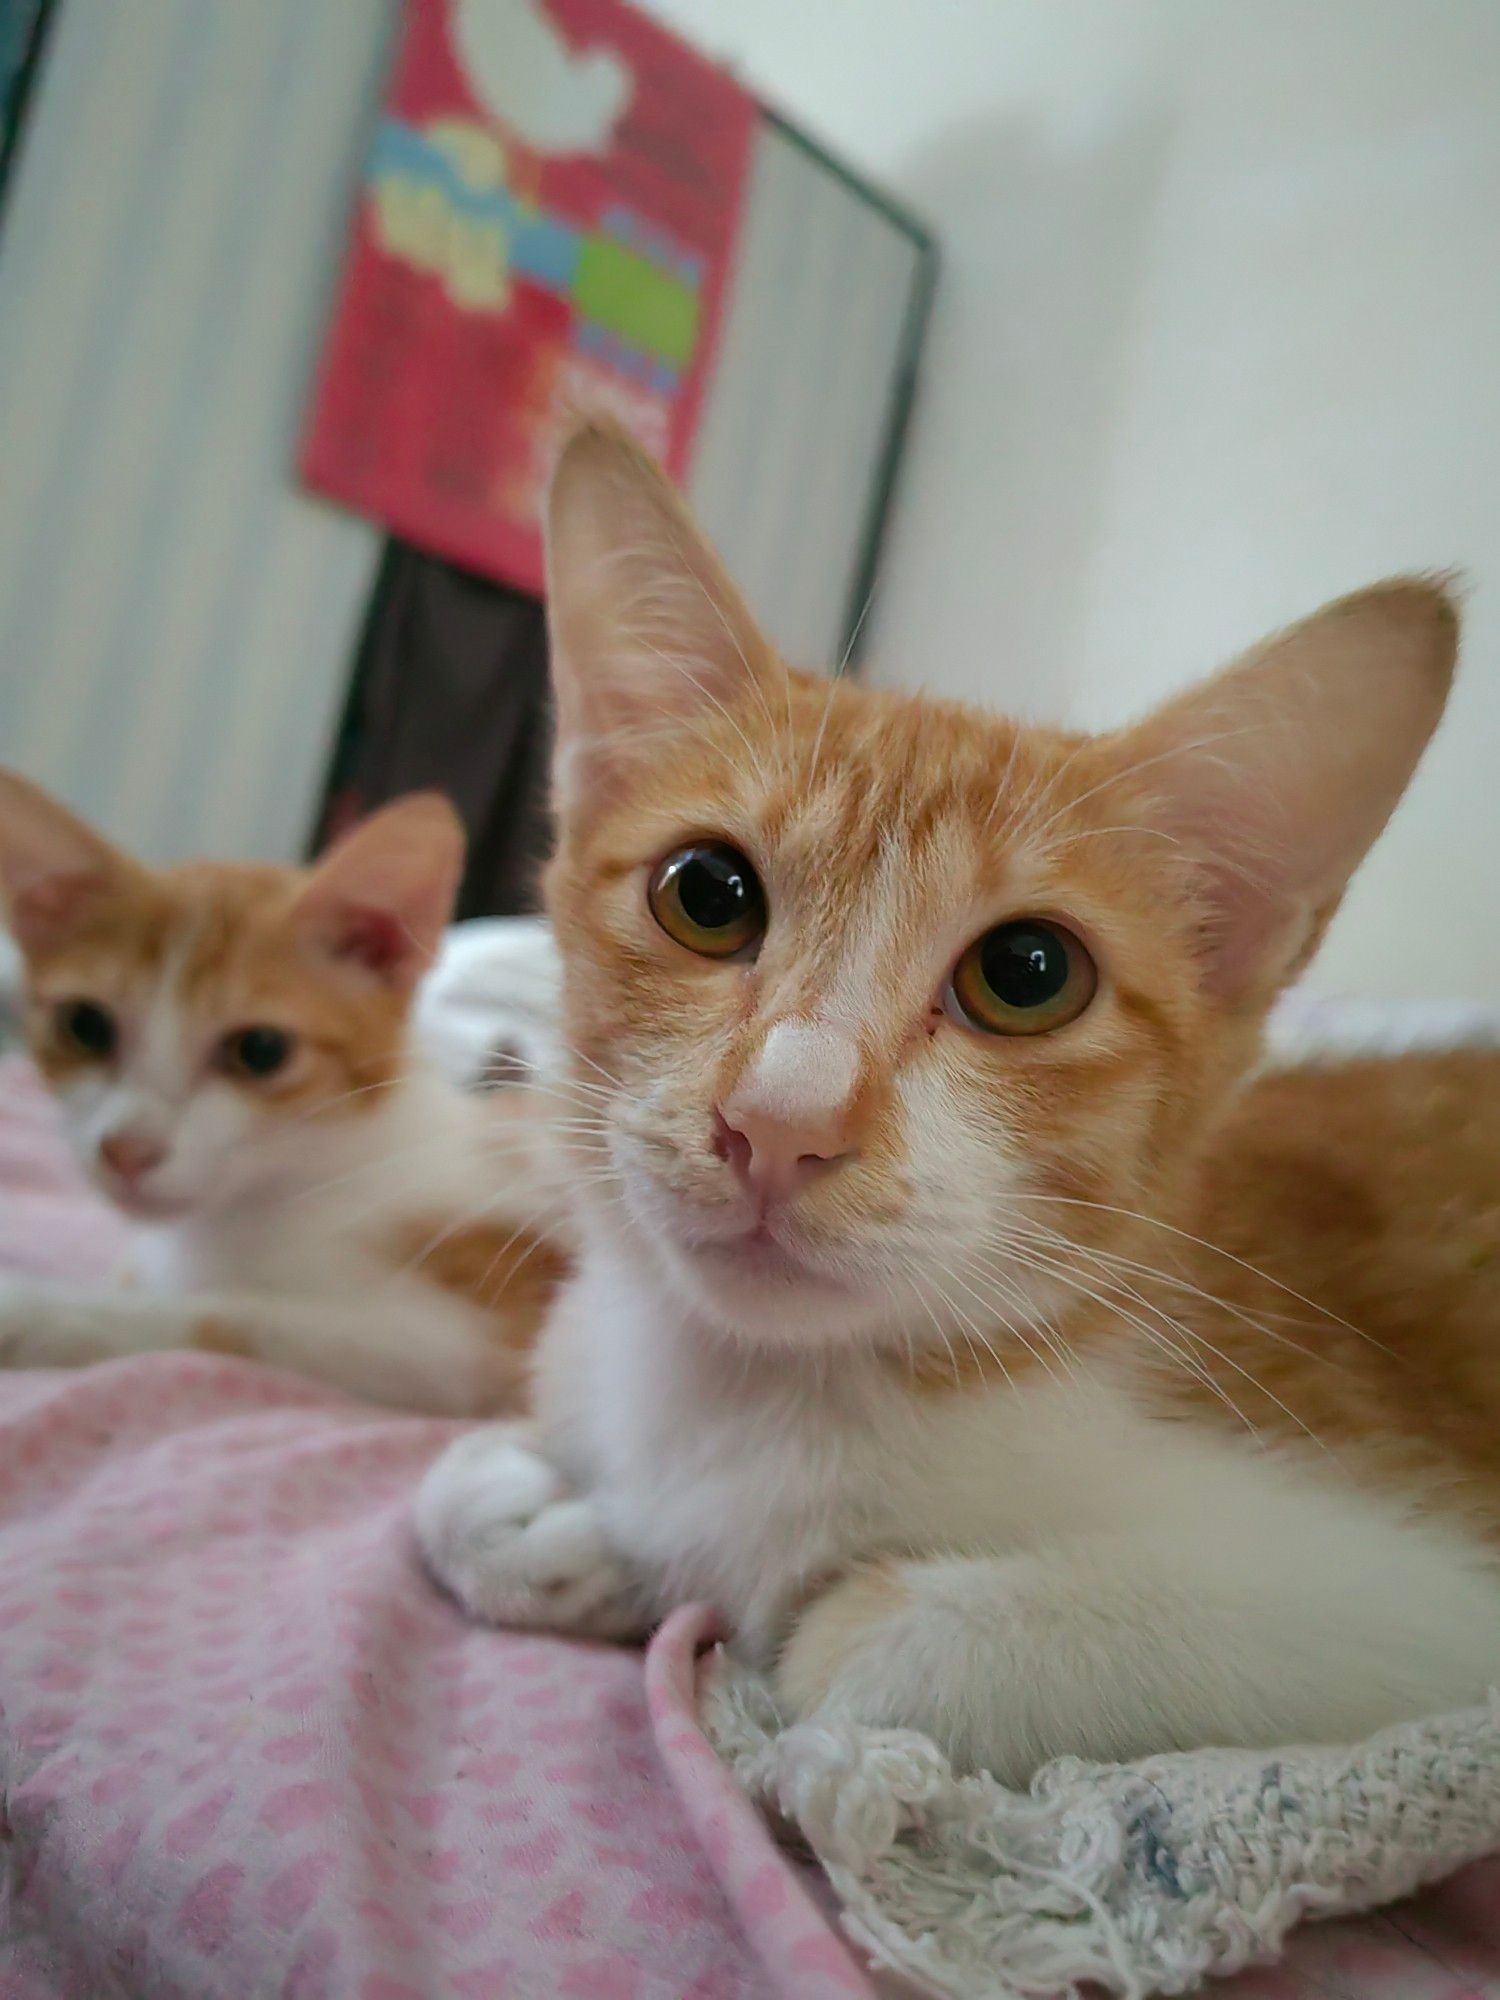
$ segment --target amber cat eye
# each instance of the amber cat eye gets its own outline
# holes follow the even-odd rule
[[[763,889],[752,866],[742,853],[726,843],[704,842],[682,848],[665,858],[654,871],[648,889],[648,904],[658,924],[674,940],[694,952],[707,957],[730,958],[749,950],[764,933],[767,915]]]
[[[1045,919],[1029,918],[1000,924],[969,945],[954,971],[950,987],[951,999],[964,1020],[985,1032],[1004,1035],[1035,1035],[1061,1027],[1081,1015],[1097,989],[1097,968],[1081,941],[1063,927]]]

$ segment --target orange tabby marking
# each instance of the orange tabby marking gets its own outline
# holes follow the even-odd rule
[[[198,1351],[220,1357],[240,1359],[256,1359],[256,1346],[254,1340],[246,1331],[225,1318],[209,1315],[199,1319],[193,1324],[191,1336],[192,1346]]]
[[[440,1220],[429,1219],[405,1224],[389,1247],[397,1267],[410,1270],[490,1314],[501,1345],[509,1351],[529,1351],[557,1287],[568,1270],[568,1260],[558,1248],[538,1233],[499,1222],[476,1223],[449,1231]]]
[[[1182,1263],[1218,1304],[1157,1287],[1152,1296],[1214,1343],[1197,1352],[1205,1372],[1261,1432],[1290,1439],[1310,1433],[1333,1452],[1370,1460],[1375,1469],[1460,1493],[1491,1534],[1500,1539],[1500,1184],[1495,1158],[1500,1122],[1500,1052],[1459,1050],[1273,1074],[1257,1083],[1231,1111],[1205,1164],[1203,1186],[1187,1226],[1211,1242],[1261,1267],[1266,1276],[1192,1245]],[[1237,1421],[1210,1389],[1175,1370],[1164,1393],[1226,1423]]]
[[[803,1613],[778,1664],[778,1683],[800,1714],[810,1712],[820,1703],[851,1647],[872,1626],[909,1608],[911,1597],[895,1561],[882,1561],[862,1565],[818,1595]]]

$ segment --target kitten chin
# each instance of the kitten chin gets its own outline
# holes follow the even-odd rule
[[[594,1226],[619,1236],[623,1222],[629,1245],[690,1309],[696,1324],[749,1346],[812,1352],[891,1338],[897,1321],[892,1312],[890,1261],[846,1241],[831,1247],[785,1216],[757,1217],[753,1204],[732,1198],[705,1206],[666,1184],[628,1143],[615,1150],[621,1204],[595,1213]]]

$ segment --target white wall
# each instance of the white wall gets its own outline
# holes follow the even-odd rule
[[[658,0],[657,9],[925,211],[940,231],[946,262],[927,375],[871,637],[871,674],[1083,722],[1115,721],[1326,597],[1398,568],[1461,564],[1473,578],[1464,675],[1445,732],[1338,921],[1318,971],[1321,985],[1391,993],[1445,992],[1500,1000],[1500,789],[1490,771],[1500,754],[1500,5],[1484,0],[974,0],[735,0]]]

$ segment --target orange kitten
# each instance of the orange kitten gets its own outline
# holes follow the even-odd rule
[[[525,1131],[417,1064],[407,1046],[411,995],[447,924],[462,862],[463,834],[453,810],[438,796],[411,797],[371,817],[311,870],[206,863],[157,873],[132,861],[26,781],[0,772],[0,902],[24,959],[27,1037],[84,1171],[136,1225],[143,1289],[117,1294],[0,1283],[0,1358],[13,1365],[71,1365],[159,1349],[193,1347],[289,1366],[362,1396],[430,1412],[481,1412],[505,1406],[562,1258],[516,1223],[541,1213],[541,1190],[527,1172]],[[494,1188],[499,1160],[513,1197],[477,1200],[476,1189]]]
[[[785,1711],[925,1728],[960,1759],[1019,1780],[1050,1754],[1116,1759],[1175,1746],[1350,1738],[1396,1718],[1477,1700],[1500,1675],[1500,1171],[1500,1062],[1472,1053],[1254,1078],[1268,1004],[1309,959],[1354,869],[1392,810],[1442,710],[1455,654],[1455,612],[1440,587],[1395,581],[1336,604],[1134,727],[1097,739],[1029,729],[961,707],[787,672],[662,479],[623,438],[595,429],[574,440],[556,476],[549,527],[562,841],[550,882],[576,1072],[602,1093],[603,1129],[583,1138],[585,1244],[540,1340],[537,1425],[479,1431],[435,1467],[418,1501],[419,1531],[433,1568],[476,1614],[519,1624],[626,1633],[688,1596],[714,1599],[744,1648],[775,1666]]]

